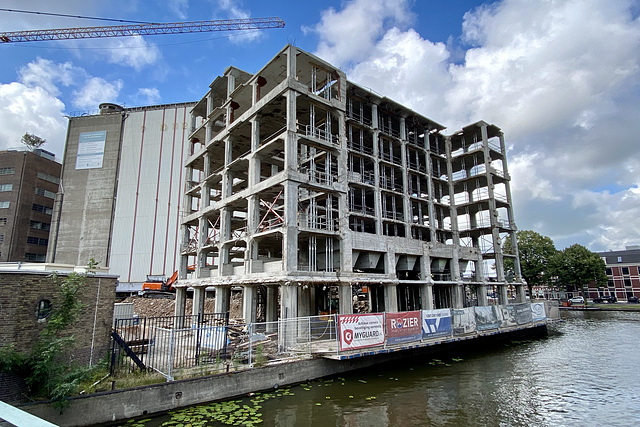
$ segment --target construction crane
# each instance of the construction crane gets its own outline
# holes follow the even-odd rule
[[[201,32],[230,31],[258,29],[281,28],[285,26],[284,21],[276,17],[267,17],[265,18],[255,18],[201,21],[166,23],[155,23],[128,25],[104,26],[35,30],[8,32],[0,33],[0,42],[5,43],[52,40],[62,40],[107,37],[116,37],[140,35],[173,34]]]

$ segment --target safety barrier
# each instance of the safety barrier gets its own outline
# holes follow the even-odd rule
[[[146,326],[135,325],[137,331],[146,331],[145,338],[139,338],[133,333],[123,340],[138,348],[136,353],[147,369],[153,370],[172,380],[177,376],[186,377],[242,370],[265,365],[322,356],[335,358],[377,348],[381,350],[452,338],[532,326],[546,322],[547,316],[544,303],[521,303],[519,304],[482,306],[453,309],[420,310],[394,313],[334,314],[283,319],[277,321],[242,324],[229,324],[226,317],[218,315],[207,315],[195,319],[191,325],[179,323],[174,319],[170,326],[167,322],[139,320]],[[119,319],[116,326],[123,332],[127,330],[127,319]],[[118,365],[136,369],[132,362]]]

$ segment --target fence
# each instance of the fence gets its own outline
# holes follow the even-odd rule
[[[132,358],[124,358],[120,347],[114,342],[112,357],[112,368],[133,370],[139,368],[153,370],[172,380],[177,376],[185,377],[241,370],[264,365],[321,356],[339,357],[363,349],[384,348],[452,337],[530,326],[548,319],[544,303],[522,303],[499,306],[495,305],[457,309],[420,310],[395,313],[373,313],[340,315],[334,314],[286,319],[270,322],[242,324],[229,324],[227,315],[213,314],[193,318],[190,326],[178,318],[139,319],[139,323],[131,324],[135,319],[118,319],[115,331],[140,360],[141,366]]]
[[[129,372],[139,369],[148,369],[166,373],[169,378],[173,369],[200,365],[200,359],[209,357],[209,345],[216,342],[224,344],[217,349],[220,357],[224,357],[226,341],[218,337],[211,337],[211,333],[218,330],[226,331],[228,324],[228,313],[214,313],[195,316],[136,318],[126,318],[116,319],[112,333],[111,366],[111,373],[122,372]]]

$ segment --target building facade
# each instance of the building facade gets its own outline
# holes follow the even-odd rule
[[[55,160],[54,154],[41,149],[20,151],[16,150],[0,151],[0,262],[44,262],[47,251],[55,196],[58,191],[61,164]]]
[[[137,108],[124,108],[114,104],[105,103],[100,105],[100,113],[69,118],[60,189],[54,206],[51,242],[46,261],[74,265],[86,265],[91,258],[119,277],[119,291],[135,291],[140,289],[147,275],[171,275],[176,270],[179,259],[177,248],[184,170],[182,166],[186,155],[188,130],[186,123],[193,103],[149,106]]]
[[[636,296],[640,297],[640,247],[633,246],[628,247],[624,250],[601,252],[597,253],[605,262],[608,281],[607,288],[589,288],[589,298],[601,296],[614,295],[619,300],[623,301],[632,296]]]
[[[390,99],[351,82],[339,68],[293,46],[287,46],[254,75],[232,67],[211,83],[209,92],[192,108],[181,231],[181,255],[176,314],[183,314],[186,287],[194,287],[194,315],[202,311],[206,286],[215,286],[216,312],[228,312],[231,287],[242,287],[244,320],[249,322],[333,312],[352,313],[356,302],[365,299],[368,311],[399,311],[487,304],[487,287],[497,287],[499,303],[507,304],[507,279],[504,272],[504,259],[514,260],[517,301],[524,302],[526,296],[520,275],[505,144],[500,128],[481,121],[445,136],[443,126]],[[504,251],[508,239],[512,251]]]

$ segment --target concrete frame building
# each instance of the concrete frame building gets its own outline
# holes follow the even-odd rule
[[[0,262],[45,262],[49,239],[54,201],[60,182],[61,164],[55,160],[55,154],[41,149],[31,150],[14,150],[0,151]]]
[[[194,315],[203,311],[206,286],[215,286],[217,312],[228,312],[232,287],[242,287],[244,321],[248,322],[313,315],[328,312],[353,313],[353,297],[367,297],[370,312],[399,311],[447,307],[460,308],[470,304],[487,305],[487,285],[497,286],[500,305],[507,303],[507,279],[504,272],[504,259],[514,260],[517,302],[525,302],[525,292],[520,273],[504,137],[499,127],[480,121],[446,137],[443,126],[392,100],[348,81],[344,71],[289,44],[253,76],[232,66],[212,82],[209,92],[192,108],[189,156],[185,161],[187,186],[183,205],[181,255],[176,314],[184,314],[186,288],[194,287]],[[504,241],[510,240],[513,251],[506,253]]]

